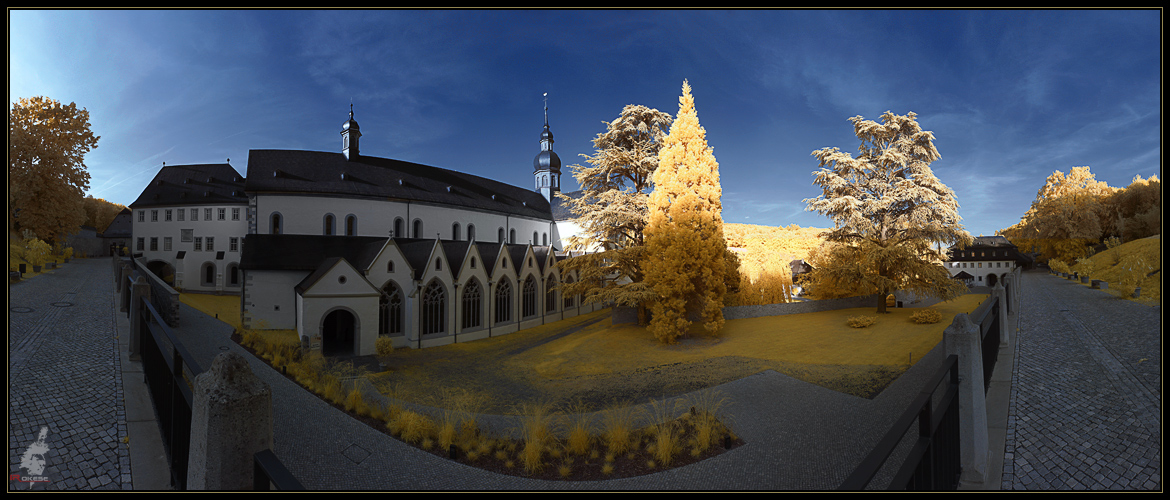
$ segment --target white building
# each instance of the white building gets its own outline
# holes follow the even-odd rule
[[[204,292],[238,293],[242,285],[242,278],[238,270],[244,237],[247,231],[247,213],[248,199],[245,194],[243,178],[227,163],[217,164],[164,166],[130,207],[132,220],[131,253],[142,255],[150,270],[179,289]]]
[[[953,278],[965,273],[970,277],[970,285],[991,287],[1000,282],[1010,273],[1016,273],[1024,266],[1031,262],[1030,258],[1020,253],[1017,247],[1001,236],[975,237],[973,244],[963,249],[952,248],[948,251],[949,255],[948,261],[944,263]]]
[[[243,327],[257,329],[296,329],[304,342],[332,353],[372,354],[377,336],[388,335],[396,346],[423,347],[504,334],[593,310],[593,304],[581,304],[579,297],[560,297],[557,285],[573,276],[562,276],[555,265],[561,240],[549,200],[560,188],[560,162],[553,150],[547,119],[534,165],[535,191],[452,170],[360,154],[360,128],[352,114],[341,127],[341,152],[285,150],[251,150],[245,178],[232,185],[225,203],[195,207],[210,210],[211,220],[198,219],[193,227],[189,208],[183,225],[166,226],[154,220],[165,210],[178,210],[171,198],[185,199],[173,182],[152,183],[132,208],[145,214],[134,226],[148,260],[176,265],[176,286],[203,291],[240,291]],[[205,248],[212,237],[215,252],[226,251],[215,271],[227,274],[214,283],[200,279],[195,289],[187,259],[215,255]],[[206,170],[208,166],[165,167],[159,175],[176,176],[178,171]],[[221,206],[232,225],[215,226]],[[189,247],[177,248],[175,238],[190,236]],[[171,237],[169,251],[152,240]],[[238,254],[221,246],[239,241]]]

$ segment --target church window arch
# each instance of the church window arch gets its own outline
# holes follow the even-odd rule
[[[270,216],[270,234],[277,235],[282,234],[282,215],[278,212],[273,212]]]
[[[512,301],[512,287],[508,278],[502,278],[497,285],[495,292],[495,324],[511,321]]]
[[[545,312],[551,312],[557,310],[557,278],[551,274],[546,281],[546,295]]]
[[[395,335],[403,333],[403,295],[401,291],[392,280],[382,287],[379,303],[379,333],[383,335]]]
[[[515,229],[511,229],[509,235],[509,243],[514,244],[516,243],[516,233]]]
[[[400,238],[406,237],[404,225],[405,224],[404,220],[400,217],[395,219],[393,227],[393,237]]]
[[[424,290],[422,304],[422,315],[420,323],[422,334],[444,333],[446,329],[445,325],[446,313],[446,292],[445,288],[439,280],[433,279]]]
[[[348,214],[345,219],[345,236],[353,236],[357,235],[356,228],[356,216],[352,214]]]
[[[461,301],[462,303],[462,321],[461,326],[463,329],[480,327],[483,307],[482,302],[483,297],[482,288],[478,280],[472,277],[464,288]]]
[[[505,241],[505,231],[503,227],[498,228],[498,242],[500,243],[504,243]]]
[[[461,239],[461,228],[459,223],[455,222],[452,226],[452,240],[457,241]]]
[[[413,222],[413,238],[422,238],[423,232],[423,223],[421,219],[415,219]]]
[[[562,293],[563,297],[563,308],[567,309],[574,306],[574,296],[565,294]],[[574,283],[572,276],[567,276],[564,281],[564,284],[567,285]]]
[[[475,242],[475,226],[472,224],[468,224],[467,229],[467,241],[471,242]]]
[[[529,275],[523,284],[522,293],[522,318],[527,318],[538,314],[537,305],[537,288],[536,281],[532,275]]]
[[[323,219],[323,235],[331,236],[335,234],[334,226],[335,224],[335,218],[333,214],[327,212]]]

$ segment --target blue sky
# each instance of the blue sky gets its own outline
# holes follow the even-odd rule
[[[530,188],[544,115],[542,94],[548,93],[549,121],[565,170],[564,189],[577,189],[568,168],[593,152],[591,140],[628,104],[641,104],[676,115],[683,79],[690,82],[699,119],[720,165],[725,222],[831,227],[826,217],[805,210],[804,200],[821,193],[812,183],[817,163],[811,152],[828,146],[855,153],[858,143],[848,117],[876,119],[885,111],[917,113],[921,127],[934,132],[941,159],[931,165],[936,175],[957,193],[967,231],[989,235],[1018,221],[1049,174],[1085,165],[1111,186],[1126,186],[1135,175],[1161,177],[1161,10],[691,10],[547,11],[259,10],[9,10],[9,102],[39,94],[88,109],[99,146],[86,157],[93,196],[129,205],[163,164],[229,162],[245,175],[249,149],[296,149],[340,151],[340,130],[352,105],[363,134],[361,153],[451,168]]]

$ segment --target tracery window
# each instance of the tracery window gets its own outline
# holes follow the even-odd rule
[[[445,309],[446,303],[445,290],[442,284],[437,280],[432,280],[425,290],[423,296],[421,326],[421,334],[426,334],[441,333],[445,331]]]
[[[465,286],[462,296],[462,322],[461,327],[464,329],[473,328],[481,326],[482,304],[482,288],[477,280],[473,278]]]

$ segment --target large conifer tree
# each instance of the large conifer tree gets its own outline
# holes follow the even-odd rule
[[[839,244],[822,266],[815,268],[811,277],[815,283],[850,283],[862,292],[878,292],[877,312],[886,312],[886,296],[896,290],[903,289],[948,300],[963,292],[962,285],[951,279],[942,262],[947,257],[934,246],[969,245],[974,239],[963,229],[954,192],[934,175],[929,164],[941,157],[933,145],[933,133],[920,129],[915,112],[897,116],[887,110],[879,123],[857,116],[850,119],[861,144],[857,158],[836,148],[824,148],[811,153],[819,160],[821,169],[816,175],[814,183],[823,189],[822,195],[805,201],[809,210],[826,215],[835,223],[835,228],[827,233],[826,240]]]
[[[654,174],[654,189],[649,198],[649,216],[645,234],[646,238],[645,267],[647,285],[658,297],[652,309],[650,328],[659,340],[670,343],[689,330],[691,314],[697,315],[709,333],[719,332],[724,322],[722,311],[726,289],[726,243],[723,235],[721,211],[721,189],[717,162],[706,140],[705,131],[698,120],[689,84],[684,80],[678,113],[659,154],[659,165]]]

